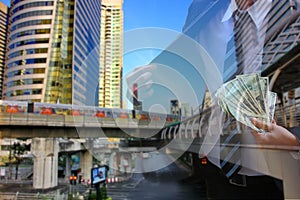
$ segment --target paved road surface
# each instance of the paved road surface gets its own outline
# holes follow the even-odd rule
[[[126,182],[120,183],[108,184],[108,196],[112,197],[113,200],[138,200],[142,199],[169,200],[169,199],[176,200],[183,200],[190,199],[188,200],[198,199],[196,200],[206,199],[206,195],[205,190],[201,184],[194,179],[188,183],[189,182],[183,180],[187,178],[190,173],[185,169],[178,163],[173,163],[163,168],[152,172],[144,173],[139,173],[133,174],[133,177]]]

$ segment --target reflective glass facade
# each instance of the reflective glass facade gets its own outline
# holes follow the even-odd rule
[[[77,0],[75,6],[76,14],[75,12],[74,29],[74,43],[73,48],[74,52],[73,59],[74,64],[73,65],[72,75],[73,79],[73,104],[79,104],[83,102],[87,105],[91,105],[98,106],[98,91],[99,69],[99,55],[100,33],[100,17],[101,7],[100,0]],[[64,48],[64,53],[61,54],[63,55],[68,52],[68,48]]]
[[[12,2],[10,12],[10,33],[8,36],[8,45],[7,60],[5,72],[4,91],[4,98],[8,100],[26,100],[34,102],[43,102],[44,100],[46,77],[49,59],[49,52],[51,40],[51,29],[54,22],[53,14],[55,13],[55,1],[45,1],[23,0],[25,1],[16,0]]]
[[[72,58],[73,32],[74,10],[74,0],[66,0],[64,1],[58,1],[56,5],[55,19],[55,23],[52,30],[50,54],[48,66],[46,83],[45,92],[45,97],[44,101],[47,102],[54,103],[58,102],[70,104],[72,103]],[[62,56],[64,50],[63,46],[69,47],[69,51]],[[69,31],[69,34],[63,34],[63,31]]]

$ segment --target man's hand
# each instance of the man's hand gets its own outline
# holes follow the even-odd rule
[[[284,146],[300,146],[300,144],[295,135],[294,135],[289,131],[283,127],[277,125],[274,120],[272,123],[266,123],[262,122],[255,118],[251,120],[254,125],[258,128],[267,131],[263,133],[255,132],[257,131],[253,130],[251,132],[255,138],[258,144],[263,145]]]

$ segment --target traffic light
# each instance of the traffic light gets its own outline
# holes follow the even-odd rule
[[[76,185],[77,180],[77,176],[70,176],[69,179],[71,185]]]
[[[203,165],[207,165],[207,157],[205,155],[202,159],[201,157],[201,164]]]
[[[76,185],[77,181],[77,176],[75,176],[74,175],[73,180],[74,185]]]

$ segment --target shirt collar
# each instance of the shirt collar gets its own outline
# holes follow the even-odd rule
[[[257,0],[254,5],[248,8],[245,12],[248,12],[254,22],[258,28],[261,26],[266,16],[271,9],[272,4],[272,0]],[[227,9],[222,19],[222,22],[224,22],[230,19],[235,11],[238,10],[237,4],[236,4],[235,0],[231,0],[231,3]],[[264,9],[259,9],[259,8],[263,8]]]

